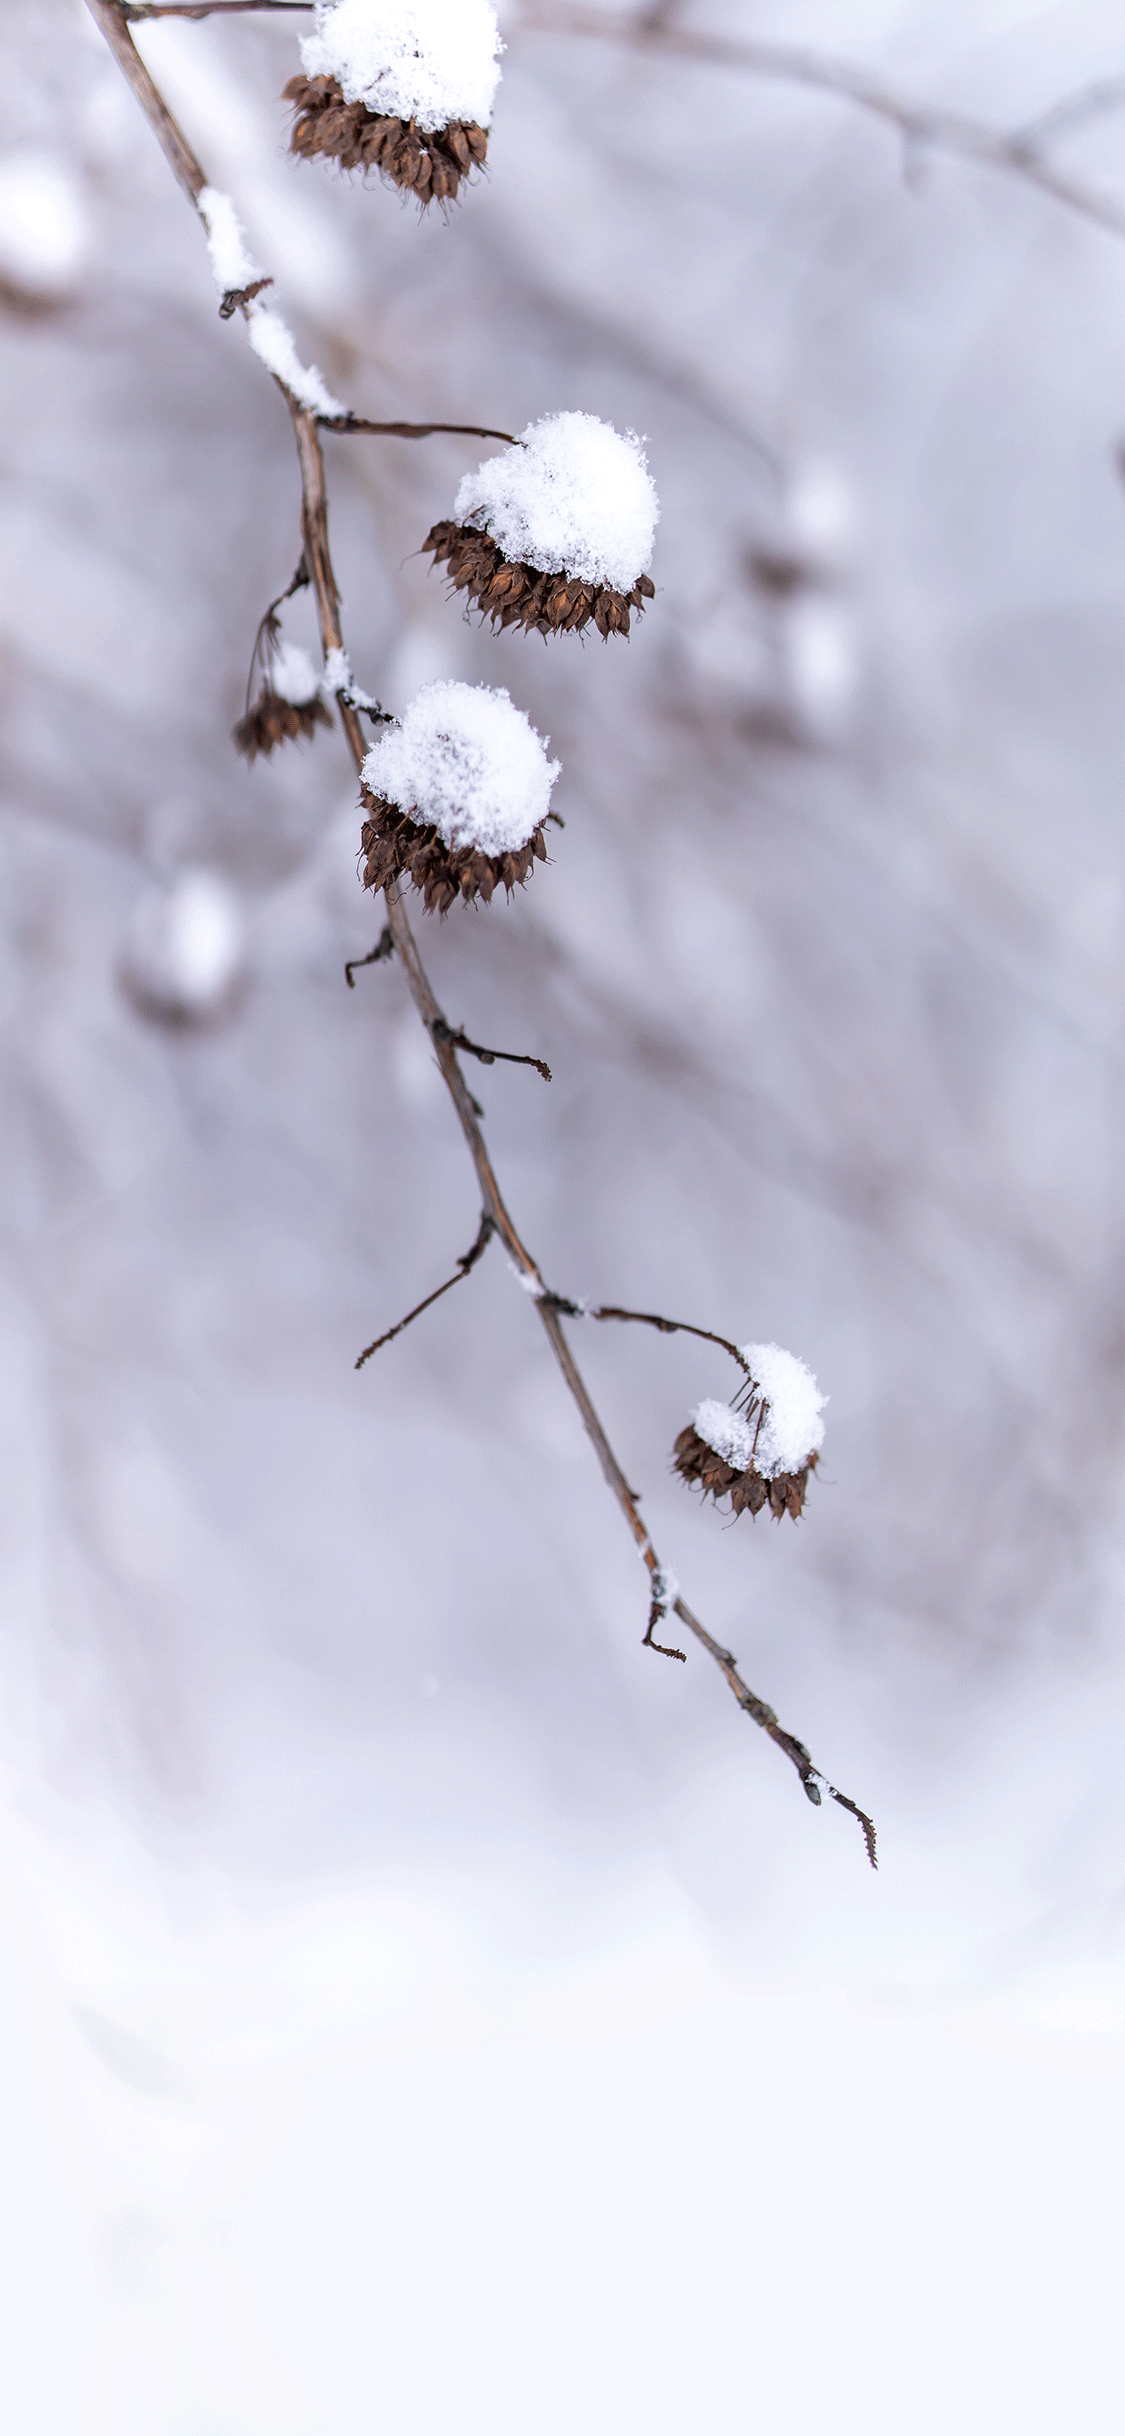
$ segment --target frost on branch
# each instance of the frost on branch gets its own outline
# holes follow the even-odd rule
[[[209,256],[212,270],[222,301],[222,318],[229,318],[237,304],[246,302],[272,283],[250,253],[231,198],[220,190],[206,186],[199,195],[198,206],[207,230]]]
[[[749,1344],[740,1349],[752,1377],[738,1401],[744,1409],[707,1398],[696,1407],[690,1422],[675,1441],[674,1467],[681,1477],[718,1501],[729,1493],[735,1515],[748,1508],[755,1515],[767,1502],[777,1519],[787,1510],[795,1521],[803,1508],[809,1473],[816,1466],[824,1435],[822,1412],[825,1401],[805,1363],[775,1344]]]
[[[548,760],[544,744],[505,691],[440,680],[423,688],[400,720],[394,721],[370,748],[363,765],[365,886],[381,889],[403,873],[423,893],[426,909],[445,912],[457,897],[490,899],[498,883],[508,889],[527,880],[534,859],[547,859],[542,830],[559,764]]]
[[[317,366],[303,366],[298,356],[293,336],[282,316],[274,309],[255,301],[248,307],[248,334],[251,347],[261,361],[301,406],[320,416],[334,418],[347,415],[347,408],[329,392]]]
[[[491,0],[318,0],[314,29],[300,45],[305,72],[288,83],[285,96],[298,106],[290,147],[299,156],[325,155],[351,170],[372,168],[425,203],[455,199],[461,179],[484,162],[501,45]]]
[[[640,611],[655,590],[648,575],[659,508],[641,442],[588,414],[565,411],[529,426],[520,439],[461,481],[452,519],[434,525],[423,547],[447,563],[454,587],[465,591],[501,628],[513,623],[539,632],[582,631],[592,619],[601,635],[629,631],[631,607]]]

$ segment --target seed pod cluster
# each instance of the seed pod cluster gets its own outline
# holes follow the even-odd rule
[[[582,632],[592,620],[604,639],[615,633],[629,634],[631,608],[641,612],[656,590],[649,576],[642,574],[628,596],[605,586],[507,560],[498,542],[475,527],[444,519],[433,526],[422,547],[439,564],[446,563],[453,588],[464,591],[500,629],[514,625],[546,635],[559,632]]]
[[[298,704],[285,699],[266,683],[252,708],[239,720],[232,732],[236,747],[251,763],[259,754],[268,755],[281,743],[302,736],[310,739],[318,726],[332,727],[331,713],[318,695],[306,702]]]
[[[290,140],[290,151],[305,160],[320,156],[337,160],[346,170],[374,170],[404,191],[415,193],[421,203],[455,201],[461,181],[486,160],[488,132],[475,122],[455,121],[435,131],[424,131],[400,118],[375,115],[361,101],[348,102],[334,77],[296,75],[286,85],[283,98],[295,103],[297,112]]]
[[[768,1480],[752,1466],[740,1473],[700,1437],[691,1423],[680,1432],[674,1447],[674,1470],[690,1486],[700,1488],[704,1497],[711,1496],[717,1503],[729,1493],[735,1516],[748,1509],[755,1515],[767,1504],[777,1520],[787,1511],[795,1522],[802,1513],[809,1476],[818,1459],[815,1450],[799,1472],[781,1472]]]
[[[362,799],[366,814],[360,838],[365,859],[363,885],[378,891],[403,875],[423,894],[425,910],[444,914],[459,897],[467,903],[479,896],[488,904],[498,884],[508,891],[527,882],[534,860],[547,860],[542,826],[522,846],[492,856],[475,847],[450,847],[434,824],[419,824],[397,806],[364,788]]]

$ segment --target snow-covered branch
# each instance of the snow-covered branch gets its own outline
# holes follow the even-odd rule
[[[655,1641],[654,1625],[672,1612],[715,1661],[739,1705],[791,1761],[811,1802],[820,1804],[822,1788],[860,1822],[872,1867],[876,1842],[871,1820],[817,1769],[806,1747],[744,1681],[734,1659],[691,1611],[659,1555],[563,1332],[563,1313],[584,1310],[550,1293],[506,1206],[457,1052],[495,1057],[448,1024],[433,990],[403,905],[399,874],[440,869],[436,894],[488,895],[497,880],[510,887],[545,850],[541,834],[557,769],[525,717],[502,691],[454,684],[430,685],[369,749],[360,725],[359,704],[383,716],[352,682],[328,537],[328,500],[319,423],[350,428],[349,412],[330,397],[316,368],[302,366],[284,321],[259,295],[264,275],[250,256],[231,201],[211,186],[132,43],[120,0],[87,1],[204,226],[224,308],[233,297],[248,324],[251,345],[282,391],[291,414],[300,472],[302,556],[289,590],[312,585],[324,660],[369,814],[363,833],[369,880],[383,887],[390,935],[458,1117],[480,1189],[481,1221],[477,1236],[451,1276],[359,1356],[362,1363],[471,1272],[495,1235],[533,1301],[551,1348],[651,1582],[646,1644],[680,1660],[684,1654]],[[456,506],[499,551],[528,548],[536,581],[611,588],[628,577],[653,596],[645,573],[657,508],[639,445],[597,425],[592,434],[559,428],[590,420],[564,416],[534,429],[480,471]],[[408,12],[395,0],[320,0],[316,39],[337,39],[336,69],[363,94],[374,94],[379,58],[364,47],[370,30]],[[461,42],[478,44],[473,74],[481,74],[480,33],[493,13],[484,0],[427,0],[430,22],[449,37],[448,73],[469,73]],[[278,646],[268,612],[262,628],[278,701],[310,717],[324,690],[306,656]],[[442,86],[440,72],[430,108],[485,96]],[[747,1372],[752,1351],[715,1337]],[[407,78],[416,71],[397,54],[391,64]],[[606,1307],[602,1316],[650,1318]]]

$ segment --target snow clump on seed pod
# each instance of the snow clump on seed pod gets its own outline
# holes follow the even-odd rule
[[[318,0],[313,31],[301,40],[301,58],[309,77],[328,76],[339,82],[345,102],[361,102],[374,114],[397,117],[431,133],[457,120],[487,126],[500,73],[497,17],[490,0]]]
[[[487,129],[499,74],[498,55],[501,48],[492,0],[317,0],[314,30],[300,45],[306,73],[290,80],[284,93],[297,107],[290,148],[297,156],[335,158],[345,169],[373,169],[424,204],[455,200],[460,182],[487,158]]]
[[[774,1343],[751,1343],[740,1348],[765,1405],[754,1454],[755,1467],[766,1478],[802,1469],[823,1445],[825,1427],[821,1414],[828,1399],[819,1392],[815,1378],[803,1361]]]
[[[257,699],[232,731],[237,749],[251,762],[260,754],[270,754],[279,744],[301,737],[310,738],[319,726],[331,727],[331,716],[322,697],[323,686],[305,649],[289,641],[273,645],[268,657],[267,672]]]
[[[548,760],[545,745],[505,691],[441,679],[424,687],[400,719],[391,722],[367,753],[361,773],[366,811],[362,840],[366,858],[364,885],[381,888],[404,872],[424,894],[427,908],[445,911],[457,895],[490,899],[497,882],[509,889],[529,877],[532,861],[547,856],[542,831],[560,764]]]
[[[728,1405],[716,1399],[705,1399],[694,1409],[692,1425],[697,1435],[735,1471],[744,1472],[750,1467],[753,1451],[753,1437],[747,1422]]]
[[[454,518],[433,526],[424,547],[449,564],[451,580],[501,626],[517,623],[540,632],[582,631],[592,618],[602,635],[629,631],[631,607],[641,610],[655,590],[647,573],[659,509],[641,441],[584,412],[563,412],[530,425],[520,438],[463,479],[455,499]]]
[[[455,502],[455,518],[488,532],[509,558],[545,572],[562,572],[627,593],[650,564],[659,509],[641,441],[584,412],[560,412],[528,426],[520,440],[462,479]]]
[[[805,1363],[775,1344],[750,1344],[740,1349],[751,1375],[744,1414],[715,1399],[703,1399],[675,1443],[674,1467],[681,1477],[717,1502],[729,1493],[734,1513],[759,1512],[767,1502],[777,1519],[787,1510],[795,1521],[802,1512],[810,1469],[815,1468],[825,1432],[821,1412],[826,1401]]]

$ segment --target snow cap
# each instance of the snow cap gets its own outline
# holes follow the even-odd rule
[[[745,1472],[750,1466],[753,1441],[752,1432],[745,1420],[728,1405],[716,1399],[704,1399],[692,1413],[692,1424],[697,1436],[736,1471]]]
[[[488,126],[500,72],[498,56],[502,47],[492,0],[318,0],[313,31],[301,41],[301,57],[308,76],[327,75],[336,79],[348,103],[361,102],[376,115],[412,120],[422,132],[432,132],[458,121]]]
[[[308,704],[320,693],[321,683],[308,654],[301,645],[291,642],[282,642],[275,651],[269,673],[269,681],[273,692],[282,700],[296,706]]]
[[[520,443],[510,445],[463,479],[455,499],[455,519],[489,533],[509,560],[629,593],[650,563],[659,506],[640,439],[633,432],[623,436],[595,416],[577,411],[554,414],[528,426]]]
[[[819,1392],[814,1375],[800,1359],[775,1344],[745,1344],[740,1350],[766,1403],[753,1458],[755,1469],[767,1480],[784,1473],[800,1472],[824,1441],[824,1423],[820,1415],[828,1399]]]
[[[544,743],[504,690],[441,679],[424,687],[405,711],[369,749],[362,768],[363,784],[422,825],[434,824],[450,849],[475,848],[492,857],[524,846],[545,819],[559,763],[548,761]]]

